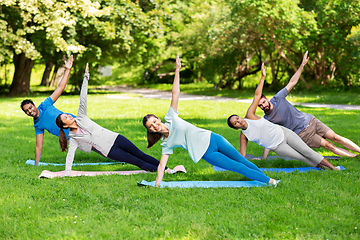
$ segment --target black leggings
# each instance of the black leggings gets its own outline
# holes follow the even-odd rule
[[[123,136],[119,134],[109,152],[108,157],[109,158],[116,161],[125,162],[137,166],[142,169],[147,171],[156,172],[159,164],[158,160],[146,154],[137,148],[133,143]]]

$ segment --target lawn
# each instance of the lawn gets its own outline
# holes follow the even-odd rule
[[[142,180],[153,181],[157,175],[151,173],[128,176],[108,176],[43,179],[37,178],[42,170],[61,171],[65,167],[36,167],[24,164],[27,159],[34,159],[35,135],[32,120],[23,113],[19,106],[22,98],[0,98],[0,110],[3,114],[0,118],[0,144],[2,166],[0,170],[0,239],[7,239],[272,239],[359,239],[360,218],[360,159],[343,158],[330,161],[335,165],[342,165],[347,169],[341,172],[329,171],[315,171],[304,173],[266,173],[270,177],[282,180],[277,188],[268,187],[258,188],[198,188],[187,189],[139,187],[136,183]],[[147,113],[153,113],[163,118],[168,109],[170,102],[165,100],[131,99],[121,98],[124,94],[116,98],[110,98],[105,94],[90,94],[88,98],[88,116],[101,125],[128,138],[143,151],[160,159],[161,149],[159,143],[147,150],[146,133],[142,124],[142,117]],[[227,128],[226,119],[230,114],[237,113],[244,115],[249,104],[229,102],[197,101],[181,101],[179,105],[180,117],[200,127],[211,130],[222,135],[239,150],[239,132]],[[175,149],[167,164],[171,167],[182,163],[187,169],[187,174],[165,175],[164,181],[206,180],[213,181],[227,180],[229,181],[248,180],[245,176],[231,172],[216,172],[203,160],[196,164],[190,158],[184,149]],[[302,111],[313,114],[338,133],[360,144],[359,111],[344,111],[315,108],[297,107]],[[46,162],[65,163],[66,153],[61,153],[57,138],[45,132],[44,146],[41,161]],[[55,105],[64,111],[76,114],[79,100],[77,96],[61,96]],[[307,165],[299,161],[262,160],[253,162],[260,167],[299,167]],[[136,166],[117,164],[102,166],[76,166],[73,170],[136,170]],[[107,162],[110,161],[94,153],[88,154],[77,151],[74,162]],[[262,154],[262,148],[253,143],[249,143],[248,153],[258,156]],[[32,98],[37,105],[48,96],[39,94]],[[323,149],[318,149],[322,155],[333,155]]]

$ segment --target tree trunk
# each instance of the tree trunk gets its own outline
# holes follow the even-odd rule
[[[275,69],[275,67],[272,56],[272,53],[269,54],[270,58],[270,63],[272,75],[272,84],[273,88],[275,88],[277,84],[277,75]]]
[[[49,86],[50,80],[49,82],[49,77],[51,72],[54,65],[54,63],[52,62],[47,62],[45,68],[42,79],[40,86]]]
[[[52,88],[54,85],[55,80],[59,67],[58,63],[57,65],[56,63],[54,70],[51,81],[50,82],[50,87]]]
[[[58,66],[58,64],[55,68],[53,75],[52,80],[50,84],[51,88],[56,88],[61,80],[66,70],[65,66],[63,65]]]
[[[20,53],[22,54],[18,55],[14,53],[13,61],[15,68],[14,76],[13,79],[12,83],[10,87],[9,96],[21,95],[25,95],[26,93],[30,92],[30,82],[31,72],[34,65],[34,60],[28,59],[25,55],[25,53]]]

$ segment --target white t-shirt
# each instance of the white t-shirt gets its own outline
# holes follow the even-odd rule
[[[163,135],[161,138],[162,142],[161,144],[162,148],[162,154],[172,154],[175,147],[180,147],[187,150],[191,158],[195,163],[198,162],[208,149],[210,142],[211,131],[199,128],[185,121],[178,117],[179,112],[170,107],[165,117],[165,124],[169,131],[169,135],[165,140]]]
[[[273,149],[277,147],[284,139],[284,134],[280,126],[272,123],[263,118],[261,118],[258,120],[243,119],[248,123],[248,126],[246,130],[241,130],[244,135],[248,138],[248,140],[256,143],[263,147],[270,149]]]

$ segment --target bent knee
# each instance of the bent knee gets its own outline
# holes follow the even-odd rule
[[[334,138],[333,141],[337,143],[343,142],[343,139],[345,139],[341,136],[337,134],[334,134]]]

